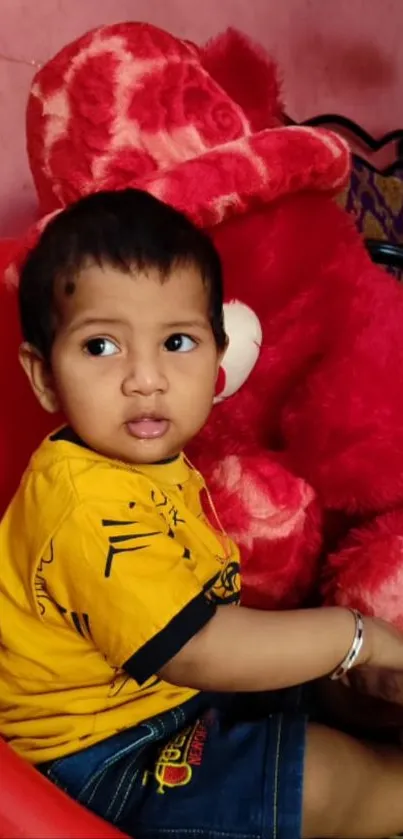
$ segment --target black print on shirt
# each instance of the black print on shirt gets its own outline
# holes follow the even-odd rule
[[[87,613],[80,614],[76,612],[71,612],[70,617],[77,632],[79,634],[83,637],[92,638],[91,633],[89,617]]]
[[[60,614],[67,617],[71,621],[76,632],[83,638],[92,639],[89,616],[88,613],[79,613],[75,611],[70,611],[68,610],[60,604],[53,600],[54,603]]]
[[[44,574],[44,566],[53,563],[54,559],[54,550],[53,541],[51,540],[48,548],[49,552],[48,555],[44,555],[39,562],[34,581],[34,587],[36,598],[41,616],[45,615],[46,607],[46,601],[52,601],[47,590],[46,580]]]
[[[151,538],[160,535],[160,531],[153,531],[151,532],[130,532],[118,533],[109,537],[109,548],[105,563],[104,576],[108,579],[111,575],[113,562],[115,557],[123,553],[135,552],[150,547],[150,543],[145,543],[137,544],[135,540]],[[138,525],[140,522],[132,521],[121,521],[106,519],[102,520],[102,527],[115,527],[117,528]]]
[[[181,523],[185,523],[185,520],[181,518],[177,509],[175,506],[172,506],[168,512],[168,516],[169,516],[172,523],[173,523],[174,527],[176,527]]]
[[[89,617],[87,613],[79,613],[68,610],[60,604],[49,594],[44,573],[44,566],[52,564],[55,558],[53,540],[49,545],[49,554],[42,557],[39,563],[35,577],[34,586],[41,617],[44,616],[46,609],[46,603],[51,603],[59,612],[62,616],[66,616],[71,621],[76,632],[82,637],[91,639],[91,633]]]
[[[238,603],[240,595],[240,569],[239,562],[232,561],[210,581],[205,587],[205,592],[207,600],[215,605],[219,605],[223,603]]]
[[[152,489],[151,494],[151,500],[155,507],[160,510],[164,518],[169,523],[170,528],[176,529],[180,523],[184,524],[186,520],[182,519],[176,506],[170,502],[166,494],[161,490],[156,491]]]
[[[161,490],[156,491],[152,489],[151,494],[151,499],[153,503],[158,508],[164,507],[168,505],[168,498],[165,493]]]

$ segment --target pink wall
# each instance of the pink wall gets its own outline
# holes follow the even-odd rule
[[[236,26],[262,42],[278,60],[282,68],[284,96],[288,112],[299,119],[321,112],[334,110],[352,117],[377,134],[403,125],[403,0],[248,0],[100,0],[1,0],[0,53],[28,60],[44,61],[70,40],[98,24],[130,19],[146,20],[169,29],[179,35],[201,42],[230,25]],[[24,109],[33,67],[0,60],[0,235],[10,235],[23,229],[34,213],[35,200],[24,149]]]

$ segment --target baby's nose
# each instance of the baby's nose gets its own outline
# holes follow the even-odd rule
[[[167,386],[167,381],[161,363],[156,359],[145,359],[143,358],[131,363],[122,383],[122,390],[125,395],[130,395],[137,393],[145,396],[149,396],[156,392],[162,392],[166,390]]]

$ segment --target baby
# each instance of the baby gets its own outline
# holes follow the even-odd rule
[[[23,336],[20,359],[37,397],[46,412],[62,412],[66,421],[36,451],[0,527],[0,730],[15,750],[79,801],[137,839],[179,834],[186,839],[221,837],[381,837],[403,830],[403,755],[399,751],[365,744],[308,720],[299,702],[300,685],[328,675],[341,678],[354,667],[373,666],[403,672],[403,637],[388,625],[342,608],[266,613],[240,607],[239,552],[222,528],[204,481],[182,452],[205,423],[211,410],[219,366],[226,348],[220,260],[209,238],[178,212],[143,192],[127,190],[86,197],[51,220],[23,267],[19,292]]]

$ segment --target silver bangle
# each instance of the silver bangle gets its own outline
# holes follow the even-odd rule
[[[355,664],[362,648],[364,640],[364,623],[363,618],[359,611],[350,608],[350,611],[354,617],[355,621],[355,632],[352,644],[346,656],[333,672],[328,676],[332,680],[340,680]]]

